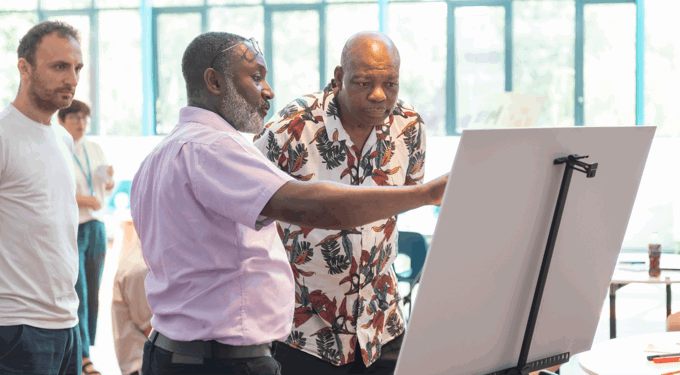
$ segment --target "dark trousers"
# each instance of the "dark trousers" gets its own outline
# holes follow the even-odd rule
[[[78,226],[79,273],[75,288],[80,301],[78,311],[80,332],[82,345],[82,357],[89,357],[89,347],[95,343],[99,302],[98,298],[106,251],[106,237],[104,224],[96,220],[91,220]]]
[[[219,359],[207,358],[203,359],[203,364],[173,363],[173,353],[153,345],[148,339],[144,346],[144,352],[142,370],[142,375],[215,375],[219,374],[258,375],[280,375],[281,365],[272,357],[264,357],[229,359]]]
[[[336,366],[331,363],[280,342],[276,342],[276,350],[275,357],[282,367],[282,375],[314,375],[321,374],[325,375],[346,374],[373,374],[390,375],[394,373],[396,364],[403,340],[404,334],[402,334],[381,347],[381,356],[372,365],[367,368],[362,360],[359,344],[357,343],[354,362],[340,366]]]
[[[81,366],[80,336],[77,326],[69,329],[45,329],[24,325],[17,325],[13,326],[0,326],[0,374],[81,375]]]

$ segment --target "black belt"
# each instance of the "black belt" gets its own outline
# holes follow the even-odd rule
[[[201,340],[189,341],[179,341],[173,340],[165,336],[156,330],[152,330],[149,336],[149,339],[153,345],[176,354],[189,357],[198,358],[232,359],[241,358],[250,358],[257,357],[272,356],[271,352],[272,342],[256,345],[234,346],[220,343],[216,341],[205,341]]]

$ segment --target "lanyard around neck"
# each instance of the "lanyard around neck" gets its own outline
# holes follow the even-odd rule
[[[85,171],[82,164],[81,163],[78,159],[75,153],[75,151],[73,155],[75,160],[80,168],[81,171],[86,178],[91,192],[91,196],[94,196],[94,191],[93,187],[92,176],[89,158],[85,147],[83,143],[82,145],[86,161],[87,169],[87,174]]]

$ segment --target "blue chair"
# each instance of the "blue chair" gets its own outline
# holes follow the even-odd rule
[[[411,261],[411,268],[402,272],[397,273],[398,281],[410,283],[409,293],[403,297],[404,304],[409,303],[409,317],[411,312],[413,287],[419,280],[421,271],[425,261],[428,249],[428,246],[424,236],[420,233],[403,231],[399,231],[398,246],[398,254],[403,254],[409,256]]]
[[[114,188],[106,205],[107,213],[111,214],[116,210],[115,201],[116,196],[120,193],[127,194],[128,198],[128,203],[127,201],[126,207],[121,207],[128,210],[129,206],[129,198],[131,187],[131,180],[123,180],[118,182]]]

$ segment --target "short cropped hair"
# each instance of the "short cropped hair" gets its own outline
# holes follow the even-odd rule
[[[188,100],[200,98],[204,85],[204,73],[206,69],[210,68],[214,57],[215,59],[213,68],[218,71],[227,74],[231,73],[232,58],[236,49],[232,49],[226,52],[219,54],[223,50],[246,40],[241,36],[224,32],[209,32],[197,36],[187,47],[183,55],[182,62],[182,72],[185,80]]]
[[[58,112],[58,116],[61,121],[65,120],[66,116],[72,113],[82,113],[86,116],[90,116],[91,112],[90,107],[82,101],[76,100],[74,99],[69,107],[60,109]]]
[[[19,59],[24,58],[28,61],[31,66],[35,66],[36,61],[35,57],[37,49],[44,37],[54,32],[58,33],[61,38],[73,37],[78,43],[81,43],[79,32],[72,26],[66,23],[59,21],[44,21],[32,27],[21,39],[17,51]]]

